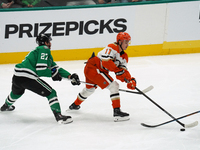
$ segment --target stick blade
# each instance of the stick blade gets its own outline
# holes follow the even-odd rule
[[[154,88],[152,85],[148,87],[141,92],[146,93]]]
[[[190,124],[185,124],[184,127],[186,128],[190,128],[194,127],[198,125],[198,121],[196,121]]]
[[[164,123],[156,125],[150,125],[143,123],[140,124],[143,126],[149,128],[154,128],[165,124],[167,123]],[[184,124],[185,129],[186,128],[190,128],[194,127],[198,125],[198,121],[196,121],[190,124]]]
[[[150,125],[143,123],[140,124],[143,126],[149,128],[154,128],[158,126],[156,125]]]

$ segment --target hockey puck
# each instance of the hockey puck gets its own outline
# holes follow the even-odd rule
[[[185,131],[185,128],[181,128],[180,131]]]

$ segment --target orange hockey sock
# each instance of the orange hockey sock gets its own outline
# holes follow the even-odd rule
[[[120,99],[114,99],[116,100],[112,100],[112,104],[113,108],[120,108]]]
[[[74,103],[77,105],[79,105],[84,101],[80,100],[77,96],[77,98]]]

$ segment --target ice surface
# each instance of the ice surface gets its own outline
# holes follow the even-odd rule
[[[71,103],[75,100],[78,93],[82,90],[85,85],[76,86],[72,86],[70,82],[65,80],[58,82],[54,82],[49,78],[42,78],[47,81],[57,92],[63,115],[64,114],[73,116],[73,123],[64,125],[59,125],[55,120],[45,97],[41,97],[27,90],[24,95],[15,103],[16,109],[12,112],[0,112],[0,150],[93,150],[122,150],[126,149],[137,150],[200,150],[200,129],[199,125],[180,133],[181,126],[176,122],[171,123],[157,128],[145,128],[139,123],[156,124],[171,120],[169,116],[143,96],[124,92],[120,92],[121,98],[121,109],[130,114],[130,120],[122,122],[113,122],[113,112],[108,90],[102,90],[99,88],[81,105],[81,109],[77,111],[66,111]],[[139,57],[130,58],[128,66],[130,72],[137,81],[137,87],[141,90],[153,84],[154,89],[146,94],[175,117],[178,117],[200,110],[200,53],[196,54],[173,55],[161,56]],[[11,89],[11,81],[13,72],[14,64],[7,64],[5,65],[0,65],[0,89],[1,104],[2,106]],[[66,61],[64,62],[57,62],[57,64],[72,73],[77,72],[83,82],[84,80],[83,70],[85,61]],[[199,113],[181,120],[180,121],[187,124],[195,121],[199,121]],[[126,89],[126,84],[118,81],[121,89]],[[115,78],[114,74],[110,74]]]

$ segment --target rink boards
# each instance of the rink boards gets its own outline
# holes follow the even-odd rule
[[[131,43],[127,50],[129,57],[142,56],[175,54],[194,53],[200,53],[200,27],[199,18],[200,8],[199,10],[200,2],[198,1],[191,1],[189,2],[159,3],[142,5],[137,5],[129,4],[121,6],[117,5],[109,7],[72,7],[60,9],[54,9],[36,10],[32,9],[24,11],[4,11],[0,12],[0,16],[1,20],[0,25],[0,64],[21,62],[28,53],[36,47],[35,39],[39,32],[50,34],[52,37],[52,51],[55,61],[72,60],[79,60],[88,59],[91,55],[93,51],[97,53],[104,47],[110,43],[115,42],[117,33],[120,32],[128,32],[132,38]]]

